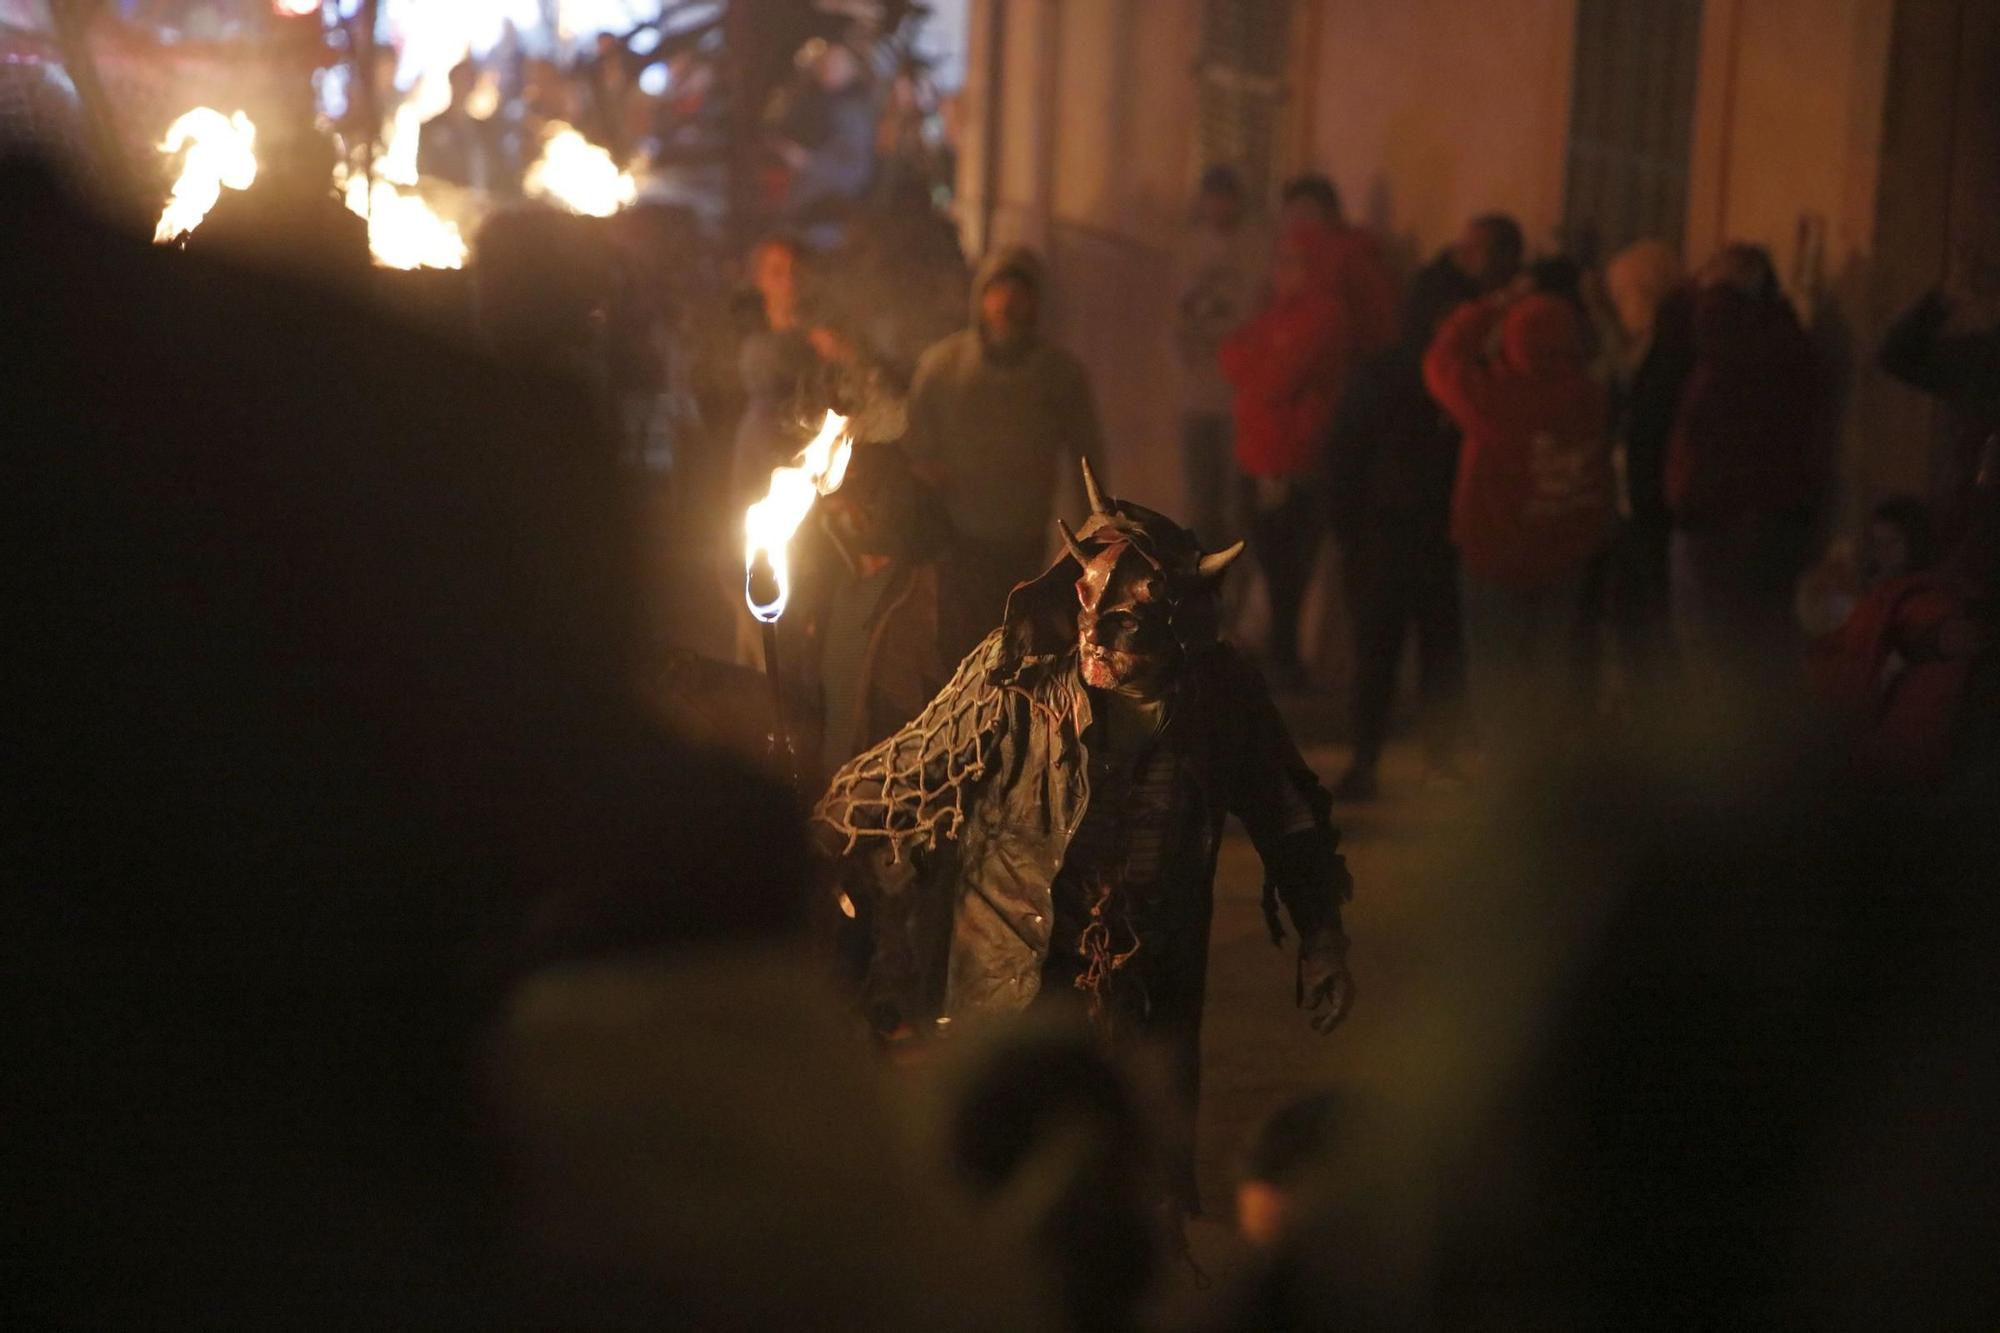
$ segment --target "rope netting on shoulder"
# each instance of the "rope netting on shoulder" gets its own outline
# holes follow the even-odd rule
[[[845,839],[843,853],[852,852],[865,841],[884,842],[895,861],[912,848],[935,848],[940,839],[955,838],[964,820],[969,793],[983,777],[1003,720],[1007,687],[994,683],[990,671],[1000,636],[998,630],[963,660],[949,683],[910,724],[847,763],[834,777],[813,810],[813,819]]]

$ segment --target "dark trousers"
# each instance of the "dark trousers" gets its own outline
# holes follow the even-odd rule
[[[1280,667],[1296,667],[1299,661],[1299,624],[1301,611],[1325,527],[1324,502],[1317,484],[1297,479],[1284,483],[1282,497],[1274,497],[1254,479],[1245,479],[1243,511],[1248,517],[1249,541],[1265,579],[1271,611],[1271,626],[1266,656]]]
[[[1777,691],[1793,686],[1804,644],[1793,614],[1793,597],[1797,578],[1810,558],[1814,538],[1812,516],[1803,510],[1749,517],[1724,528],[1674,531],[1669,549],[1672,609],[1679,645],[1691,669],[1734,675],[1742,683]]]
[[[1385,745],[1405,634],[1413,627],[1417,636],[1421,728],[1426,754],[1434,763],[1451,759],[1457,749],[1465,683],[1465,663],[1456,553],[1444,533],[1428,525],[1399,522],[1391,518],[1369,518],[1342,534],[1343,578],[1353,639],[1352,740],[1355,766],[1373,768]]]
[[[1585,711],[1595,708],[1603,693],[1603,641],[1608,627],[1628,697],[1635,702],[1656,702],[1676,662],[1669,592],[1669,526],[1628,521],[1620,526],[1609,548],[1592,563],[1587,574],[1576,655],[1576,678],[1585,692]]]

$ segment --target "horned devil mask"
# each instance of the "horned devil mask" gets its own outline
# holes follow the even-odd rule
[[[1224,572],[1245,547],[1241,541],[1216,553],[1202,553],[1194,533],[1156,512],[1128,502],[1108,499],[1100,489],[1087,461],[1081,469],[1092,515],[1077,534],[1057,519],[1067,551],[1081,569],[1075,585],[1079,606],[1077,618],[1080,672],[1088,686],[1146,694],[1162,689],[1188,655],[1214,643],[1219,631],[1219,586]]]

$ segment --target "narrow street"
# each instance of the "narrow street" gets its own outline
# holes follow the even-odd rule
[[[1414,743],[1397,743],[1384,758],[1382,800],[1334,811],[1357,890],[1346,913],[1358,998],[1349,1020],[1331,1036],[1318,1037],[1293,1005],[1293,943],[1273,948],[1260,909],[1262,867],[1246,835],[1232,824],[1219,866],[1204,1038],[1204,1080],[1197,1156],[1205,1214],[1189,1231],[1196,1260],[1219,1287],[1242,1266],[1246,1254],[1232,1232],[1235,1178],[1242,1150],[1262,1120],[1297,1097],[1327,1086],[1400,1104],[1427,1103],[1438,1090],[1431,1076],[1439,1050],[1456,1043],[1452,1007],[1460,997],[1445,975],[1469,925],[1463,906],[1449,901],[1449,867],[1461,844],[1455,836],[1479,808],[1477,795],[1425,786],[1422,757]],[[1310,763],[1329,786],[1339,778],[1347,758],[1346,747],[1312,741],[1328,732],[1333,702],[1316,698],[1305,708],[1287,707]]]

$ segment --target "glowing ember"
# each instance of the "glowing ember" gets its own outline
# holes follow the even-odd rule
[[[829,410],[820,430],[791,466],[775,468],[767,495],[749,507],[745,515],[746,602],[755,618],[773,624],[785,611],[790,589],[788,543],[818,496],[836,491],[843,479],[853,449],[846,418]]]
[[[170,126],[159,148],[168,157],[186,151],[182,166],[156,227],[154,241],[163,243],[194,230],[218,201],[222,189],[242,190],[248,188],[256,176],[257,162],[254,153],[255,127],[240,109],[227,117],[212,108],[198,107],[183,114]]]
[[[606,150],[589,142],[581,133],[560,121],[550,123],[539,158],[526,170],[522,188],[529,196],[550,201],[572,212],[605,218],[637,200],[637,184],[629,173],[622,172]]]

